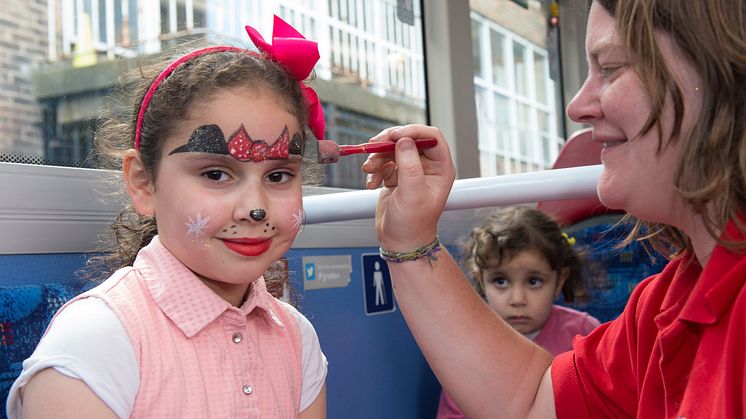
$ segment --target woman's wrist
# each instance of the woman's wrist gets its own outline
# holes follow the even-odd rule
[[[429,261],[433,261],[437,260],[437,253],[441,248],[440,242],[437,234],[434,239],[427,244],[408,251],[394,251],[386,249],[383,245],[379,248],[380,257],[389,262],[399,263],[418,260],[426,257]]]

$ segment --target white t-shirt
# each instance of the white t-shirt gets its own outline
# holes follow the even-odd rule
[[[129,418],[139,386],[139,366],[127,332],[118,318],[105,302],[95,297],[82,299],[72,303],[56,316],[53,326],[42,339],[32,355],[23,364],[23,371],[10,390],[6,405],[8,417],[12,419],[20,418],[22,403],[19,390],[38,372],[51,367],[65,375],[84,381],[99,398],[120,418]],[[320,348],[319,341],[314,329],[308,319],[291,306],[287,306],[298,324],[301,338],[302,352],[302,385],[300,411],[305,410],[318,396],[325,382],[327,371],[327,360]],[[87,324],[88,328],[81,328],[80,324]]]

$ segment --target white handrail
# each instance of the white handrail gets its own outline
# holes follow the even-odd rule
[[[454,184],[445,207],[446,211],[537,202],[547,200],[569,199],[595,196],[597,183],[603,169],[603,165],[596,165],[490,177],[456,180]],[[376,203],[380,190],[362,190],[304,197],[305,223],[308,224],[374,218]]]

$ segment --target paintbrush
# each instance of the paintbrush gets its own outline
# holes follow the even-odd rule
[[[318,141],[318,162],[322,164],[327,164],[336,163],[341,156],[363,153],[371,153],[394,152],[396,142],[379,142],[367,143],[356,145],[339,145],[330,140]],[[434,147],[437,143],[437,139],[433,138],[415,139],[415,144],[419,150]]]

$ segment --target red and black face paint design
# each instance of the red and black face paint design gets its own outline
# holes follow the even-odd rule
[[[304,150],[304,139],[300,133],[294,133],[291,140],[286,126],[282,132],[271,145],[263,140],[252,140],[242,124],[230,137],[227,142],[219,126],[212,124],[201,126],[194,130],[187,143],[173,150],[169,155],[184,152],[194,152],[230,155],[240,161],[247,161],[260,162],[266,159],[287,159],[290,154],[302,155]]]

